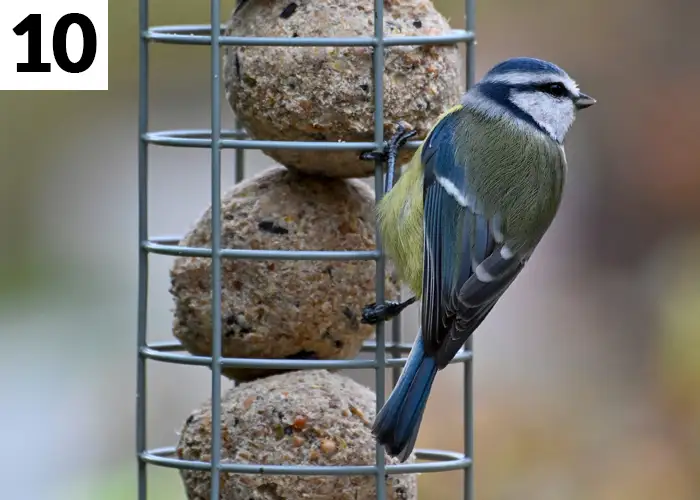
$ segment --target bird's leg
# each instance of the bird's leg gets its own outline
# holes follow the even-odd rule
[[[393,187],[396,160],[398,155],[399,149],[412,137],[418,133],[414,130],[407,130],[405,126],[400,123],[397,127],[396,131],[389,141],[385,143],[384,150],[381,152],[372,151],[364,152],[360,155],[360,159],[385,162],[387,165],[384,193],[389,192]],[[374,303],[367,305],[363,308],[361,322],[367,324],[375,324],[389,320],[397,316],[407,307],[417,300],[415,296],[402,302],[394,301],[386,301],[382,304],[378,304]]]
[[[402,302],[394,301],[386,301],[382,304],[371,303],[363,308],[361,322],[367,324],[378,324],[376,323],[387,321],[397,316],[407,307],[415,302],[418,299],[414,296]]]
[[[360,159],[386,162],[387,166],[387,170],[385,182],[385,193],[390,191],[393,186],[393,182],[395,169],[395,165],[399,149],[404,146],[407,141],[412,137],[416,135],[417,130],[407,130],[403,124],[399,124],[394,134],[385,146],[383,152],[369,151],[361,153]]]

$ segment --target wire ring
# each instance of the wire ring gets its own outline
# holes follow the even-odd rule
[[[222,130],[220,145],[221,149],[241,149],[245,150],[256,149],[320,150],[335,151],[372,150],[376,149],[376,143],[372,142],[330,141],[281,141],[248,139],[245,133],[232,130]],[[166,147],[205,148],[212,148],[211,130],[201,129],[191,129],[189,130],[168,130],[148,132],[141,137],[146,143]],[[417,149],[423,141],[410,141],[404,146],[410,149]]]
[[[377,474],[377,465],[351,466],[333,466],[281,465],[246,464],[221,463],[218,468],[223,472],[248,474],[291,475],[307,476],[312,475],[337,476],[360,475],[364,476]],[[386,475],[409,474],[431,472],[442,472],[468,469],[472,464],[472,460],[460,453],[440,450],[422,449],[417,449],[415,453],[419,460],[431,460],[425,463],[397,464],[385,465],[385,471]],[[193,470],[210,471],[212,466],[210,462],[184,460],[177,458],[173,458],[176,454],[176,447],[165,447],[145,451],[139,454],[139,460],[153,465],[181,470]]]
[[[221,357],[221,366],[228,368],[247,368],[293,370],[302,370],[327,369],[331,370],[348,369],[363,369],[376,368],[377,364],[375,359],[310,360],[290,359],[234,358]],[[184,347],[177,341],[152,342],[139,350],[140,355],[147,359],[161,362],[185,365],[206,366],[212,366],[212,357],[195,355],[183,353]],[[462,348],[449,364],[466,363],[472,359],[472,351]],[[396,344],[386,343],[386,349],[408,354],[412,346],[406,343]],[[407,357],[385,359],[386,367],[403,367],[406,363]],[[367,341],[363,343],[361,352],[375,353],[377,347],[375,342]]]
[[[220,257],[231,259],[264,260],[310,260],[335,261],[377,260],[380,256],[377,251],[367,250],[352,250],[330,251],[325,250],[311,251],[283,250],[224,249],[223,249],[219,253]],[[142,247],[146,252],[163,255],[208,258],[212,258],[214,254],[211,248],[182,246],[175,244],[164,244],[152,239],[142,243]]]
[[[221,25],[222,36],[219,37],[219,46],[278,46],[297,47],[301,46],[314,47],[366,46],[371,47],[379,45],[379,41],[373,37],[297,37],[293,38],[277,37],[254,37],[224,36],[225,25]],[[147,41],[166,44],[189,45],[211,45],[211,25],[174,25],[172,26],[154,26],[144,32],[141,36]],[[475,40],[475,32],[459,29],[452,29],[449,33],[440,35],[420,36],[387,37],[382,40],[382,46],[398,46],[451,45]]]

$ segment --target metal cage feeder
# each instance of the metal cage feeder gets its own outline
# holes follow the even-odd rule
[[[383,150],[383,95],[384,47],[402,45],[466,44],[466,88],[471,87],[474,79],[474,0],[465,0],[465,29],[435,36],[383,37],[383,0],[374,0],[374,37],[289,38],[224,36],[220,13],[221,0],[210,0],[210,25],[149,26],[149,0],[139,0],[139,254],[138,281],[136,438],[138,469],[138,500],[147,500],[147,464],[183,470],[211,470],[211,500],[220,499],[220,473],[287,475],[375,475],[377,500],[386,498],[385,474],[423,473],[464,470],[463,499],[474,500],[473,468],[472,355],[470,340],[452,362],[464,364],[464,452],[416,449],[418,463],[386,465],[383,448],[377,444],[375,464],[360,466],[332,466],[274,465],[221,463],[221,425],[212,426],[211,462],[181,460],[175,456],[175,447],[148,449],[146,438],[146,366],[148,360],[187,365],[209,366],[211,370],[212,422],[221,421],[221,368],[226,367],[305,370],[310,369],[374,369],[377,409],[385,402],[385,368],[392,368],[394,385],[412,345],[401,343],[401,325],[399,320],[392,321],[391,343],[386,343],[384,323],[376,325],[376,342],[364,342],[362,351],[375,353],[374,359],[334,360],[311,360],[223,358],[221,354],[221,310],[212,306],[212,356],[188,355],[177,341],[154,343],[147,343],[148,260],[151,254],[212,258],[212,305],[221,302],[221,259],[296,260],[376,260],[376,302],[385,300],[384,280],[385,264],[380,241],[375,251],[303,251],[222,249],[220,239],[221,149],[235,149],[235,179],[238,183],[244,176],[244,149],[265,149]],[[240,128],[231,131],[221,130],[221,46],[373,46],[374,142],[272,141],[250,140]],[[178,246],[179,238],[149,236],[147,220],[148,208],[148,145],[211,149],[212,249]],[[178,130],[148,131],[149,47],[151,43],[210,46],[211,68],[211,130]],[[383,167],[377,162],[374,175],[376,201],[384,194]],[[420,141],[411,141],[406,147],[418,148]],[[212,30],[210,26],[220,26],[221,30]]]

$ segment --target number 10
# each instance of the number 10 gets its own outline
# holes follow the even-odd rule
[[[70,73],[81,73],[89,69],[95,59],[97,48],[97,35],[92,21],[85,15],[78,13],[69,13],[60,18],[56,24],[53,34],[53,55],[58,66],[64,71]],[[17,64],[17,73],[41,73],[51,72],[51,64],[47,62],[41,62],[41,14],[29,14],[13,30],[18,37],[28,34],[28,62]],[[83,38],[83,50],[79,59],[75,62],[70,60],[67,53],[67,36],[68,30],[75,23],[81,30]]]

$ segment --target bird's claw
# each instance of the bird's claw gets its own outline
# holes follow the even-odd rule
[[[362,311],[361,323],[374,325],[383,321],[386,321],[387,315],[387,304],[379,304],[373,303],[365,306]]]
[[[405,145],[408,140],[417,134],[417,130],[407,130],[406,126],[402,123],[398,123],[396,130],[389,141],[384,141],[384,146],[383,151],[379,152],[375,151],[365,151],[360,154],[360,159],[362,160],[387,162],[392,153],[396,156],[399,149]]]
[[[374,303],[366,305],[363,309],[362,313],[361,322],[365,324],[375,324],[387,321],[397,316],[407,307],[416,301],[416,297],[412,297],[404,302],[392,301],[386,301],[382,304],[378,304]]]
[[[387,152],[383,151],[382,152],[370,151],[365,151],[360,154],[360,160],[367,161],[379,161],[386,162]]]

